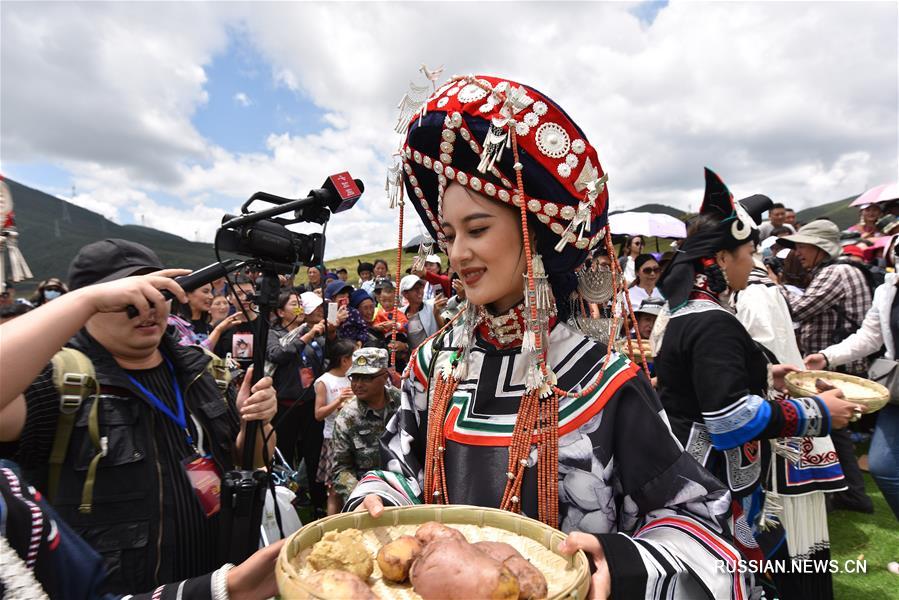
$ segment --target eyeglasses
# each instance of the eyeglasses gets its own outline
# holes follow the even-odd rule
[[[641,269],[641,273],[649,274],[660,273],[661,270],[660,267],[647,267],[649,268],[645,268]]]

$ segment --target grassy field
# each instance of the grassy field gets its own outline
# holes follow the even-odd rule
[[[395,277],[397,249],[392,248],[359,255],[333,259],[326,261],[326,267],[331,271],[335,271],[341,268],[346,268],[348,272],[348,279],[349,283],[354,284],[358,282],[357,267],[359,262],[372,262],[376,259],[381,258],[387,261],[389,269],[389,273],[391,277]],[[410,266],[416,254],[408,253],[404,253],[402,267],[403,271]],[[303,284],[307,283],[306,269],[301,269],[296,279],[296,284]],[[444,270],[447,265],[446,257],[442,255]]]
[[[865,474],[866,490],[874,502],[875,512],[870,515],[855,512],[837,511],[830,513],[828,522],[830,530],[832,559],[837,560],[840,567],[848,560],[866,560],[867,573],[834,573],[834,598],[841,600],[865,599],[874,600],[891,598],[899,600],[899,577],[888,572],[885,568],[890,561],[899,561],[899,524],[870,476]]]

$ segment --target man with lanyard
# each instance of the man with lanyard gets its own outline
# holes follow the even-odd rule
[[[104,592],[135,593],[214,570],[218,555],[219,476],[232,468],[242,449],[246,421],[261,420],[264,435],[272,430],[269,422],[276,412],[275,392],[268,377],[250,389],[251,373],[247,374],[235,401],[224,397],[207,369],[209,357],[197,348],[180,346],[165,330],[169,304],[158,302],[133,319],[121,312],[95,314],[67,345],[91,361],[96,382],[74,407],[61,403],[60,391],[54,383],[54,364],[48,365],[22,395],[0,409],[0,441],[19,441],[15,458],[35,487],[44,492],[58,512],[81,537],[102,554],[109,574]],[[92,284],[158,271],[169,277],[185,273],[177,270],[164,271],[158,257],[147,247],[114,238],[82,247],[69,268],[69,288],[74,291]],[[74,416],[68,440],[57,453],[65,411]],[[86,374],[66,371],[66,381],[87,380]],[[262,435],[257,438],[257,460],[261,453]]]

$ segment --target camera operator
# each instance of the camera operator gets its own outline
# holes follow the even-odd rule
[[[148,248],[125,240],[109,239],[84,246],[71,263],[66,303],[52,302],[31,317],[51,318],[50,310],[63,310],[54,325],[54,335],[37,335],[28,340],[29,352],[24,352],[15,331],[36,319],[5,324],[3,350],[3,394],[0,398],[0,441],[19,441],[15,457],[29,479],[79,535],[102,554],[109,574],[103,592],[146,592],[164,583],[198,576],[218,566],[218,486],[210,484],[231,468],[242,449],[245,423],[260,419],[267,433],[276,409],[275,391],[267,377],[250,389],[251,378],[246,376],[235,401],[223,395],[207,368],[210,358],[199,349],[181,346],[165,329],[169,306],[154,287],[170,289],[181,302],[187,298],[174,282],[161,277],[147,278],[137,291],[121,281],[120,293],[96,297],[87,286],[153,272],[174,277],[184,271],[165,271],[157,256]],[[64,373],[51,362],[30,385],[27,381],[66,336],[75,333],[67,344],[82,360],[63,361]],[[129,303],[139,311],[133,319],[122,312]],[[94,372],[95,383],[83,369],[86,361]],[[256,461],[261,454],[262,435],[257,438]],[[67,375],[60,388],[53,379]]]

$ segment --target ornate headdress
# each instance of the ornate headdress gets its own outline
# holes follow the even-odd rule
[[[524,291],[522,354],[529,363],[524,393],[509,450],[508,483],[500,507],[516,511],[523,472],[533,439],[537,439],[541,483],[540,520],[558,525],[558,409],[560,397],[593,393],[596,383],[575,394],[555,387],[555,377],[546,364],[546,343],[552,317],[567,315],[571,295],[579,288],[576,273],[600,241],[612,248],[606,227],[608,203],[607,180],[595,150],[581,130],[555,102],[534,88],[493,76],[456,76],[425,98],[421,86],[413,86],[401,102],[397,131],[406,135],[397,154],[400,160],[388,172],[387,191],[393,205],[400,205],[400,247],[402,243],[403,187],[433,238],[445,249],[445,237],[440,225],[444,192],[452,182],[520,210],[527,269]],[[474,323],[491,317],[471,304],[463,313],[466,329],[459,352],[453,354],[448,371],[436,373],[429,425],[425,481],[425,492],[436,502],[446,501],[446,486],[442,468],[444,415],[457,381],[464,377],[468,350],[473,343]]]
[[[574,271],[586,260],[589,251],[604,239],[608,203],[607,180],[595,151],[579,127],[551,99],[531,87],[492,76],[453,77],[418,107],[410,101],[410,95],[404,97],[398,129],[407,134],[399,152],[400,162],[392,172],[393,198],[402,193],[396,189],[402,183],[432,237],[444,248],[444,235],[440,227],[443,193],[452,181],[495,200],[520,209],[526,254],[530,254],[528,221],[535,224],[536,254],[529,256],[525,313],[524,351],[533,353],[535,369],[528,382],[529,389],[545,388],[547,381],[542,353],[548,320],[557,310],[552,291],[564,312],[569,295],[578,287]]]
[[[687,302],[702,260],[710,260],[720,250],[731,250],[750,241],[759,242],[758,222],[762,213],[768,210],[772,204],[771,199],[763,195],[756,195],[737,201],[717,174],[705,167],[705,193],[699,214],[712,216],[718,221],[715,227],[687,236],[657,285],[668,301],[672,313]]]

